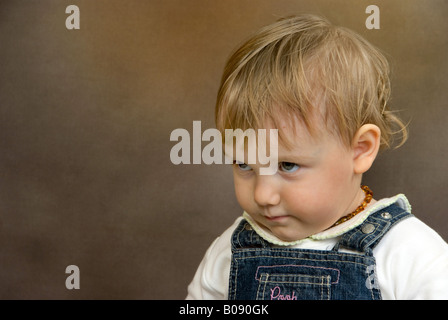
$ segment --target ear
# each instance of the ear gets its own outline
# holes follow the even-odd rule
[[[371,124],[366,124],[361,127],[356,133],[352,141],[352,146],[354,166],[354,172],[357,174],[362,174],[369,170],[373,163],[378,153],[379,148],[380,144],[381,132],[378,126]]]

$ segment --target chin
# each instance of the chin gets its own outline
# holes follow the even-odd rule
[[[273,233],[277,238],[281,240],[286,242],[290,242],[304,239],[308,237],[310,235],[304,235],[296,233],[290,232],[292,233],[286,233],[281,232],[277,233]]]

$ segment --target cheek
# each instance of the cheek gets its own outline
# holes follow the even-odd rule
[[[349,152],[338,151],[340,152],[333,152],[330,157],[327,158],[319,173],[316,174],[316,179],[321,193],[324,193],[324,197],[330,200],[336,200],[333,198],[338,198],[343,193],[344,193],[351,184],[353,180],[354,169]]]
[[[340,161],[330,168],[327,174],[327,184],[326,191],[327,189],[328,198],[337,206],[338,204],[342,205],[346,205],[346,198],[350,197],[351,191],[353,189],[354,175],[353,168],[350,163]]]
[[[235,193],[237,200],[240,205],[244,210],[248,211],[251,203],[251,193],[250,186],[249,182],[244,180],[239,177],[234,177],[234,185]]]
[[[330,189],[316,188],[299,193],[294,196],[291,194],[288,198],[288,207],[287,211],[293,216],[299,220],[302,228],[308,228],[312,234],[323,230],[334,222],[339,215],[340,209],[336,203],[337,199],[333,195]]]
[[[323,169],[313,172],[305,181],[301,181],[297,186],[291,185],[286,192],[283,193],[283,198],[288,205],[288,210],[300,218],[311,223],[327,218],[331,219],[340,214],[346,204],[347,190],[350,190],[351,180],[350,166],[344,165],[334,162],[334,165],[330,165]]]

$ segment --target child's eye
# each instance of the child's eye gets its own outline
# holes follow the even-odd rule
[[[280,170],[284,172],[291,173],[297,171],[300,167],[300,166],[294,163],[288,162],[280,162],[279,165]]]
[[[252,169],[250,166],[242,162],[240,162],[236,160],[234,160],[233,163],[238,166],[239,169],[243,171],[248,171]]]

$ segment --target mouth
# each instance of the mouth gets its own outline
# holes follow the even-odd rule
[[[264,216],[268,221],[273,222],[281,222],[288,218],[288,215],[282,215],[280,216]]]

